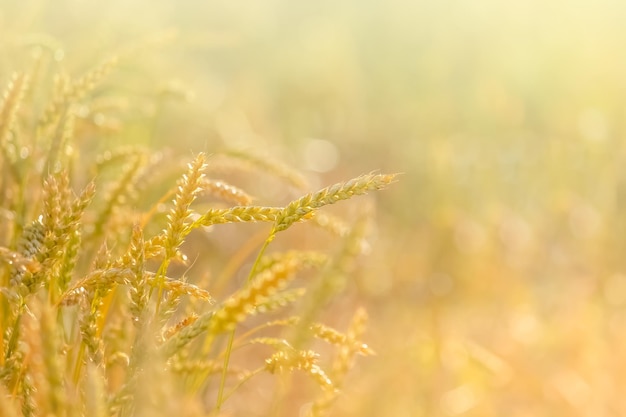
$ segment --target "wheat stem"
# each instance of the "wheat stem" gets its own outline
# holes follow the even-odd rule
[[[227,346],[224,357],[224,363],[220,381],[216,405],[216,411],[219,413],[224,400],[223,397],[226,379],[231,353],[232,352],[235,333],[234,328],[230,333]]]

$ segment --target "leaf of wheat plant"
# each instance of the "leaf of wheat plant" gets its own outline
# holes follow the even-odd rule
[[[368,314],[357,308],[348,329],[341,331],[318,322],[319,312],[338,295],[367,234],[368,214],[346,222],[323,212],[325,206],[384,188],[395,181],[396,175],[370,173],[308,193],[282,206],[258,206],[247,191],[212,176],[212,165],[238,167],[251,172],[260,170],[299,190],[307,186],[301,174],[271,159],[238,150],[196,154],[177,179],[164,191],[159,173],[180,168],[175,159],[164,169],[165,160],[159,152],[138,147],[104,148],[95,145],[103,133],[81,116],[101,95],[93,95],[120,60],[112,57],[80,77],[43,77],[40,70],[46,54],[40,54],[30,68],[15,73],[6,84],[0,107],[0,370],[0,416],[46,416],[217,415],[238,412],[236,397],[256,378],[266,374],[280,379],[295,372],[307,376],[313,385],[306,413],[311,416],[328,415],[356,356],[374,353],[363,341]],[[237,287],[210,279],[202,281],[203,272],[196,269],[184,253],[187,240],[204,233],[220,234],[221,224],[267,222],[266,238],[257,248],[252,266],[234,258],[230,269],[247,269],[247,280]],[[335,249],[272,251],[272,244],[284,231],[304,222],[314,223],[334,235]],[[241,351],[256,352],[243,368],[235,364],[233,358]],[[312,348],[321,341],[336,352],[325,358]],[[80,154],[87,148],[103,149],[92,161]],[[285,388],[274,393],[276,403],[285,398]],[[209,194],[217,203],[197,202]],[[232,272],[221,277],[231,283]],[[42,95],[48,97],[44,106],[39,101]]]

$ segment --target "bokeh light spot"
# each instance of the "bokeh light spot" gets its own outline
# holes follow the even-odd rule
[[[336,167],[340,159],[337,147],[331,141],[320,139],[310,139],[304,147],[303,151],[305,163],[307,168],[313,171],[322,173],[330,171]]]

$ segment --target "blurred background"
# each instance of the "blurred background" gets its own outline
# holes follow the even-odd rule
[[[37,44],[54,51],[54,66],[79,75],[110,54],[126,56],[108,84],[130,98],[109,138],[111,144],[135,143],[173,148],[185,155],[226,147],[261,150],[305,172],[315,188],[374,170],[403,173],[396,184],[373,197],[378,202],[371,250],[356,270],[350,310],[334,319],[345,327],[355,305],[366,305],[372,320],[366,338],[378,356],[359,360],[346,385],[346,395],[337,403],[336,416],[620,416],[626,414],[626,399],[621,393],[626,373],[626,258],[622,252],[626,247],[626,143],[626,3],[614,0],[569,0],[512,2],[456,0],[232,1],[1,1],[0,6],[0,78],[4,86],[13,70],[27,68],[23,45]]]

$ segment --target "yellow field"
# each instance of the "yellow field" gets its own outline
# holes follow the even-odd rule
[[[191,234],[182,247],[191,262],[168,270],[209,292],[218,307],[253,275],[263,255],[293,250],[322,252],[339,260],[349,251],[350,262],[333,264],[343,277],[330,291],[314,283],[315,274],[305,273],[296,282],[304,288],[317,288],[321,298],[293,308],[348,335],[354,315],[363,306],[370,319],[359,341],[377,353],[358,357],[335,394],[328,416],[466,416],[489,417],[620,416],[626,414],[626,397],[622,396],[626,359],[621,350],[626,340],[626,134],[626,3],[604,0],[502,2],[498,1],[220,1],[0,1],[0,6],[0,87],[8,92],[15,74],[29,74],[30,84],[13,126],[2,112],[0,144],[22,137],[22,146],[2,155],[0,246],[16,253],[19,234],[37,216],[44,174],[57,172],[48,136],[61,135],[67,115],[58,107],[66,104],[74,125],[72,146],[61,148],[57,163],[67,170],[72,191],[78,195],[95,176],[96,193],[91,236],[103,236],[112,256],[122,256],[132,239],[133,223],[141,220],[146,240],[176,222],[165,218],[186,164],[206,152],[207,178],[222,179],[252,195],[254,206],[283,207],[307,193],[372,172],[355,186],[360,197],[343,188],[336,194],[351,200],[297,215],[299,221],[262,249],[270,225],[218,225],[232,220],[207,220],[211,231]],[[182,379],[163,384],[162,392],[189,392],[188,415],[301,416],[325,390],[299,371],[278,378],[264,373],[248,380],[220,405],[220,398],[273,354],[275,346],[267,340],[232,350],[232,375]],[[108,200],[98,192],[129,166],[105,164],[131,149],[146,149],[148,173],[136,181],[152,184],[128,193],[131,202],[116,221],[100,220]],[[8,366],[13,320],[2,320],[4,359],[0,362],[2,393],[15,396],[25,386]],[[83,347],[69,348],[66,378],[97,380],[88,361],[77,367],[89,338],[83,334]],[[18,161],[40,155],[41,165],[16,164],[18,171],[39,170],[11,189],[10,153]],[[81,250],[71,283],[80,282],[99,250],[95,245]],[[237,336],[274,319],[290,317],[289,311],[234,322]],[[94,329],[105,341],[117,300],[110,296]],[[111,396],[128,376],[120,369],[106,369],[102,390]],[[318,340],[308,346],[320,354],[320,366],[331,374],[333,350]],[[328,232],[336,221],[368,237],[351,242]],[[211,345],[219,365],[231,352],[226,334]],[[155,273],[153,303],[161,294],[159,262],[146,268]],[[139,408],[116,408],[112,399],[103,415],[128,415]],[[244,205],[240,194],[231,205],[202,200],[202,208]],[[12,316],[9,292],[4,291],[0,305],[6,317]],[[0,282],[8,289],[11,271],[7,265]],[[63,406],[68,416],[85,411],[79,406]],[[290,343],[295,334],[269,333]],[[70,405],[85,400],[80,394],[70,393]],[[279,212],[263,212],[280,226]],[[185,300],[182,315],[197,304]],[[130,308],[120,300],[120,318]],[[13,252],[0,252],[6,265]],[[396,179],[377,175],[398,172]]]

